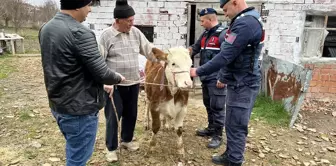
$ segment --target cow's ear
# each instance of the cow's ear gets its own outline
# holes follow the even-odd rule
[[[169,55],[163,52],[163,51],[159,49],[154,47],[153,49],[152,47],[152,52],[157,59],[162,60],[166,60],[167,59],[167,55]]]

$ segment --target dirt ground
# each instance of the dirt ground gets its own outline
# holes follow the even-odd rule
[[[45,90],[41,65],[39,57],[31,57],[27,58],[11,58],[7,61],[16,71],[12,73],[6,78],[0,80],[0,166],[14,165],[19,166],[56,165],[65,165],[64,139],[59,130],[49,110]],[[245,166],[299,165],[336,165],[336,117],[331,116],[335,109],[335,104],[322,104],[317,108],[309,103],[301,112],[302,117],[296,127],[291,129],[271,126],[257,119],[251,121],[249,134],[245,156]],[[120,163],[107,163],[104,156],[106,152],[105,143],[105,123],[103,111],[100,112],[99,129],[94,153],[88,165],[97,166],[128,165],[137,165],[141,166],[150,165],[157,165],[168,166],[177,165],[179,161],[175,151],[176,143],[176,134],[171,131],[160,131],[158,142],[154,153],[147,153],[151,132],[144,129],[144,103],[140,102],[139,107],[138,122],[136,128],[136,139],[140,144],[140,150],[136,152],[121,151],[120,158]],[[208,166],[212,165],[210,159],[213,154],[222,153],[225,148],[225,144],[216,150],[210,150],[206,148],[208,140],[194,135],[196,129],[206,125],[206,115],[199,93],[192,95],[188,107],[188,114],[185,120],[184,137],[186,156],[181,162],[185,165],[200,165]],[[322,107],[327,107],[324,111],[315,111]],[[144,101],[141,96],[140,101]]]

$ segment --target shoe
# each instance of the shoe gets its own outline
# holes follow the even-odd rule
[[[213,149],[220,147],[221,143],[222,145],[223,140],[221,136],[213,136],[211,140],[207,146],[209,148],[215,148]]]
[[[227,158],[227,156],[225,152],[224,154],[223,154],[219,156],[213,156],[212,158],[212,162],[217,165],[232,166],[242,166],[242,163],[236,163],[230,162]]]
[[[212,136],[214,134],[215,130],[212,128],[204,128],[206,129],[198,130],[196,131],[196,135],[199,136],[204,137],[208,136]]]
[[[231,163],[230,162],[227,158],[227,157],[226,153],[221,154],[223,155],[217,156],[213,156],[212,158],[212,162],[217,165],[223,165],[227,166]]]
[[[127,149],[127,150],[131,151],[135,151],[139,149],[139,144],[135,142],[134,142],[130,141],[132,142],[129,142],[125,143],[127,142],[122,142],[120,146]]]
[[[110,162],[117,162],[118,160],[117,153],[116,155],[116,150],[112,151],[108,151],[106,155],[105,156],[107,161]]]

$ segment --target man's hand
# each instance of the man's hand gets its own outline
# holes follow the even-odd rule
[[[190,71],[190,76],[193,77],[197,77],[197,73],[196,72],[197,68],[191,68]]]
[[[113,90],[113,85],[104,85],[104,89],[107,93],[111,93]]]
[[[123,76],[119,73],[116,72],[116,74],[120,76],[121,78],[121,82],[125,81],[126,80],[124,76]]]
[[[223,83],[221,83],[218,79],[216,86],[217,88],[221,88],[220,89],[225,87],[227,85]]]
[[[190,46],[188,49],[190,55],[192,55],[192,48]]]

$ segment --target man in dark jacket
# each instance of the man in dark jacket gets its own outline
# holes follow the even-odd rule
[[[99,110],[103,108],[105,104],[105,100],[103,84],[117,84],[124,80],[125,78],[109,69],[99,52],[94,33],[81,24],[91,10],[90,7],[91,0],[61,0],[61,11],[57,13],[53,19],[52,19],[41,28],[39,35],[45,84],[48,96],[51,111],[56,120],[58,125],[66,140],[66,166],[85,166],[93,152],[97,130],[98,119],[97,115]]]
[[[222,155],[212,157],[212,163],[228,166],[241,166],[244,160],[244,153],[250,117],[259,89],[261,81],[261,76],[260,67],[258,64],[258,60],[263,46],[264,32],[260,16],[258,12],[252,7],[248,7],[245,0],[220,0],[220,6],[224,12],[231,20],[230,26],[226,33],[225,41],[221,46],[221,52],[206,64],[197,69],[193,68],[190,70],[192,76],[201,76],[210,74],[220,69],[219,76],[221,82],[227,84],[226,119],[226,125],[225,125],[227,140],[227,146],[226,150]]]
[[[196,131],[196,135],[201,136],[208,136],[213,137],[207,146],[209,148],[217,148],[221,145],[222,141],[222,133],[224,125],[225,117],[225,105],[226,89],[223,83],[219,82],[217,78],[217,72],[213,73],[208,75],[201,76],[200,79],[202,83],[203,102],[206,108],[208,117],[208,127],[204,129]],[[220,52],[220,45],[224,39],[226,27],[222,26],[218,21],[216,16],[217,12],[212,8],[205,8],[199,12],[201,26],[205,27],[205,30],[198,40],[189,49],[192,57],[198,53],[200,53],[200,65],[206,64],[209,61]]]

